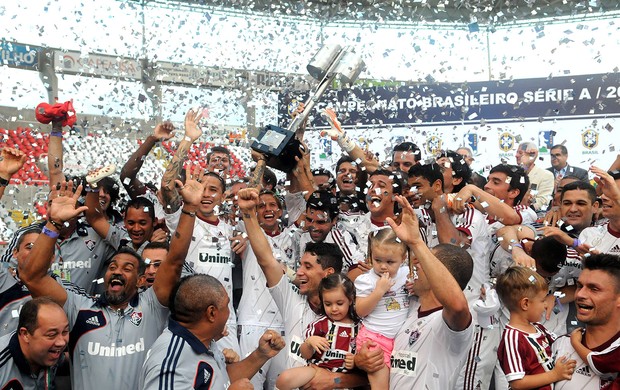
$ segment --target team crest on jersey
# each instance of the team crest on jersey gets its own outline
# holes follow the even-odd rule
[[[139,326],[141,323],[143,315],[142,312],[135,312],[135,311],[131,314],[130,318],[130,322],[136,326]]]
[[[515,139],[513,135],[507,132],[504,132],[500,134],[499,139],[499,145],[500,149],[504,152],[507,152],[513,149],[515,143]]]
[[[288,114],[292,116],[293,114],[297,109],[299,105],[299,102],[296,100],[298,99],[292,99],[289,103],[287,107]]]
[[[420,336],[420,332],[417,330],[412,331],[409,336],[409,342],[408,340],[409,346],[411,346],[418,340]]]
[[[428,137],[426,141],[426,150],[428,154],[432,154],[433,155],[440,151],[442,147],[442,140],[438,137],[433,135],[433,136]]]
[[[289,259],[292,259],[293,255],[293,249],[289,247],[284,250],[286,255]]]
[[[94,240],[89,240],[91,239],[87,240],[84,243],[88,250],[92,252],[94,249],[96,244]]]
[[[586,148],[591,150],[595,148],[598,144],[599,138],[599,133],[596,131],[592,129],[588,129],[582,133],[582,145]]]

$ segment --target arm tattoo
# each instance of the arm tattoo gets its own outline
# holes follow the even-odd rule
[[[266,166],[266,162],[262,159],[258,161],[253,175],[248,186],[249,187],[255,187],[255,188],[259,187],[262,183],[262,179]]]

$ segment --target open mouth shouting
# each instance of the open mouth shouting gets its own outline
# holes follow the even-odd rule
[[[113,275],[109,282],[109,290],[113,292],[118,292],[122,291],[125,285],[125,283],[124,278],[123,278],[119,275]]]

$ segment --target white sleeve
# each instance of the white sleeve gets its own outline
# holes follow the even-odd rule
[[[376,283],[372,279],[371,273],[366,273],[357,277],[354,282],[356,289],[356,297],[365,297],[369,295],[374,291]]]
[[[167,213],[163,213],[165,214],[165,218],[166,224],[170,232],[175,232],[178,225],[181,213],[182,207],[179,207],[179,209],[173,213],[169,214]]]
[[[287,209],[288,217],[288,224],[290,225],[294,224],[304,211],[306,206],[306,201],[303,195],[303,192],[298,192],[294,193],[286,192],[285,195],[285,204]]]

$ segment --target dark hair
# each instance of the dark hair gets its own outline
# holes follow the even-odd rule
[[[280,210],[284,209],[283,208],[283,203],[281,198],[274,192],[270,190],[261,190],[259,194],[259,198],[263,195],[268,195],[272,196],[275,200]]]
[[[110,207],[115,204],[119,197],[120,188],[116,180],[110,177],[106,177],[97,182],[97,187],[104,189],[106,193],[110,196]]]
[[[164,242],[148,242],[143,249],[143,251],[149,249],[163,249],[167,251],[169,251],[169,249],[170,247],[168,242],[166,241],[162,241]]]
[[[530,181],[528,176],[524,169],[517,165],[504,164],[500,164],[495,166],[490,170],[489,174],[497,172],[505,174],[510,180],[509,185],[509,189],[512,190],[516,189],[519,190],[519,195],[515,197],[514,202],[515,205],[519,205],[528,190],[530,185]]]
[[[277,178],[275,174],[271,169],[267,168],[265,168],[263,175],[263,180],[264,184],[269,185],[270,185],[274,190],[277,185]]]
[[[206,157],[207,164],[209,164],[211,158],[214,153],[223,153],[227,155],[230,158],[231,155],[229,150],[226,148],[222,146],[214,146],[210,148]]]
[[[328,178],[328,184],[330,189],[334,189],[336,185],[336,181],[332,173],[328,170],[324,168],[320,167],[321,168],[316,168],[311,170],[312,175],[315,176],[327,176]]]
[[[414,159],[417,162],[421,160],[421,151],[419,147],[415,144],[411,142],[403,142],[393,147],[392,155],[392,161],[395,152],[409,152],[413,153]]]
[[[138,263],[138,275],[143,275],[146,269],[146,264],[140,254],[133,249],[127,246],[121,246],[105,263],[106,269],[115,257],[120,254],[128,254],[132,256],[137,259]]]
[[[306,209],[310,208],[328,213],[332,221],[337,217],[339,212],[338,205],[338,201],[335,195],[329,191],[323,190],[319,190],[312,193],[308,199],[306,203]]]
[[[129,200],[125,208],[125,213],[131,208],[139,209],[148,214],[154,224],[155,220],[155,216],[154,205],[152,201],[147,198],[143,196],[139,196]]]
[[[16,242],[15,251],[19,251],[19,248],[25,239],[25,235],[26,236],[30,234],[41,234],[42,230],[42,228],[38,227],[33,227],[28,230],[21,233]]]
[[[438,180],[440,181],[442,186],[442,191],[444,184],[443,175],[441,169],[437,163],[433,162],[428,164],[419,164],[412,166],[409,170],[408,175],[411,179],[411,177],[421,177],[427,180],[431,186],[434,182]]]
[[[450,162],[452,171],[454,177],[462,179],[460,183],[454,187],[452,192],[456,193],[462,189],[466,185],[471,182],[472,170],[466,162],[464,157],[452,150],[448,150],[446,151],[441,151],[436,158],[438,159],[444,157],[448,158]],[[440,165],[440,169],[443,171],[445,168]]]
[[[460,288],[464,290],[471,278],[473,271],[473,260],[470,254],[464,249],[458,246],[449,244],[439,244],[432,248],[433,253],[442,263],[448,270],[458,283]]]
[[[595,254],[585,258],[583,264],[583,268],[589,270],[599,270],[603,271],[607,273],[614,278],[616,284],[615,289],[616,293],[620,292],[620,256],[607,253],[602,253],[598,254]]]
[[[218,174],[214,172],[205,172],[204,177],[205,180],[207,176],[217,178],[219,182],[223,193],[226,191],[226,184],[224,178]]]
[[[566,263],[567,250],[566,245],[558,241],[552,237],[545,237],[534,241],[531,250],[531,257],[535,259],[538,267],[550,274],[554,274],[558,272],[560,268]]]
[[[344,290],[345,295],[350,301],[348,315],[352,321],[356,323],[362,321],[357,314],[355,309],[356,293],[356,289],[354,284],[347,276],[340,273],[333,273],[322,279],[319,285],[318,290],[320,301],[320,305],[319,310],[320,314],[327,316],[327,315],[324,309],[323,292],[335,289],[340,287]]]
[[[341,164],[348,163],[349,163],[357,165],[357,164],[353,158],[347,155],[342,155],[337,162],[335,168],[337,173]]]
[[[562,154],[565,155],[569,154],[567,149],[564,145],[558,144],[553,146],[548,150],[552,151],[554,149],[560,149]]]
[[[214,306],[220,309],[225,301],[226,291],[220,281],[212,276],[204,274],[197,274],[184,277],[175,285],[170,294],[169,303],[169,307],[171,318],[180,322],[192,324],[199,322],[202,317],[209,306]]]
[[[38,327],[38,313],[41,306],[48,305],[57,306],[61,310],[65,311],[61,306],[50,298],[51,297],[44,296],[35,298],[26,302],[21,309],[19,314],[17,330],[24,328],[28,331],[29,334],[33,334]]]
[[[593,204],[597,199],[596,189],[589,183],[581,180],[576,181],[572,182],[565,185],[562,188],[560,199],[563,200],[564,196],[567,191],[582,190],[586,191],[591,202]]]
[[[317,261],[321,266],[324,271],[329,268],[333,268],[335,273],[339,273],[342,271],[343,259],[343,255],[339,247],[335,244],[321,242],[321,243],[308,242],[304,250],[305,253],[310,253],[317,257]]]
[[[402,194],[404,185],[406,185],[407,179],[407,173],[400,171],[391,171],[384,169],[377,169],[369,175],[369,179],[374,176],[381,175],[386,176],[393,182],[392,188],[394,194]]]

